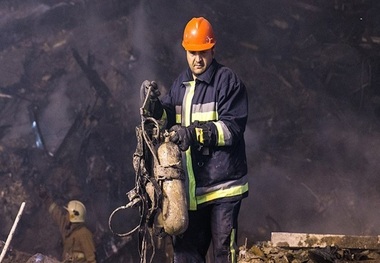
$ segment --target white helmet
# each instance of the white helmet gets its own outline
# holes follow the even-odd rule
[[[67,207],[63,207],[69,212],[70,218],[70,222],[75,223],[81,222],[85,222],[86,213],[86,209],[83,203],[77,200],[73,200],[68,203]]]

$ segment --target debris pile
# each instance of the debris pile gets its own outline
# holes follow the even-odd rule
[[[378,262],[380,259],[380,250],[356,249],[349,249],[336,247],[310,248],[291,248],[274,246],[269,242],[262,242],[252,246],[248,250],[245,246],[239,248],[239,256],[238,263],[262,263],[266,262],[281,263],[326,263],[349,262],[360,262],[364,263],[369,262]]]
[[[319,234],[273,232],[271,241],[259,242],[249,248],[246,244],[239,248],[239,263],[246,263],[275,262],[282,263],[287,262],[298,263],[302,262],[315,263],[357,262],[378,262],[380,259],[380,248],[378,242],[378,236],[357,236],[341,235]]]

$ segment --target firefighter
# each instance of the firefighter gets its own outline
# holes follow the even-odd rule
[[[72,200],[68,202],[67,206],[61,207],[53,201],[51,197],[47,192],[44,187],[41,187],[39,191],[39,196],[43,199],[46,206],[53,219],[58,226],[60,231],[63,244],[63,248],[62,259],[64,263],[96,263],[95,245],[92,232],[85,226],[86,210],[85,204],[77,200]]]
[[[160,113],[154,112],[153,116],[162,116],[173,135],[170,139],[177,144],[182,151],[183,162],[186,178],[189,224],[187,229],[183,234],[173,237],[174,263],[184,263],[188,262],[197,263],[205,262],[208,249],[212,243],[213,263],[237,262],[237,238],[238,216],[242,199],[248,195],[247,163],[246,158],[244,135],[248,112],[248,101],[246,87],[236,74],[229,68],[218,63],[215,58],[215,48],[216,40],[212,26],[205,17],[195,17],[188,22],[184,30],[182,45],[186,52],[188,67],[173,83],[170,90],[161,100],[162,107],[154,107]]]

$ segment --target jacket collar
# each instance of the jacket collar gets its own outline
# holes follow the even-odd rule
[[[210,83],[216,71],[219,66],[218,62],[214,59],[210,65],[206,70],[205,72],[204,72],[196,78],[200,81],[206,82],[208,84]],[[193,76],[191,71],[189,67],[186,71],[186,79],[184,82],[193,80]]]

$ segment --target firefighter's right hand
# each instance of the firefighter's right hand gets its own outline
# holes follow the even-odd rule
[[[142,84],[142,88],[144,91],[144,97],[148,95],[149,96],[149,100],[153,101],[157,100],[160,95],[160,91],[159,91],[157,83],[154,81],[145,80]],[[149,93],[149,94],[146,93],[150,92]]]
[[[186,151],[194,142],[195,138],[195,130],[193,126],[189,126],[187,127],[179,125],[174,125],[174,126],[170,128],[169,132],[171,133],[170,140],[171,141],[177,144],[182,151]]]
[[[142,108],[143,110],[142,112],[143,116],[148,117],[152,117],[156,119],[160,119],[162,116],[163,112],[163,108],[161,103],[159,99],[160,93],[157,83],[154,81],[145,80],[142,84],[141,87],[141,100],[143,104]]]

